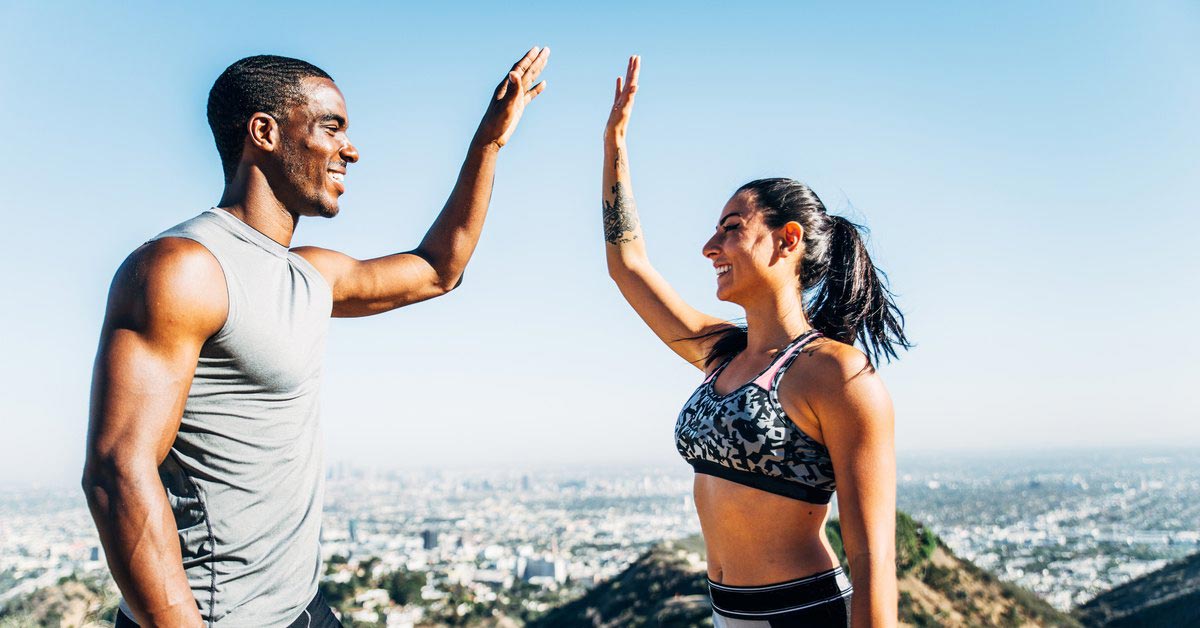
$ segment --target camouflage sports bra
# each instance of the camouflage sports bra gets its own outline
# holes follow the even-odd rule
[[[776,388],[781,378],[807,344],[823,334],[812,330],[795,339],[781,351],[764,371],[752,380],[725,395],[716,394],[714,382],[732,358],[713,371],[685,404],[678,418],[675,431],[677,450],[697,473],[715,476],[771,493],[816,504],[828,504],[835,489],[834,470],[827,448],[802,431],[788,418],[779,401]]]

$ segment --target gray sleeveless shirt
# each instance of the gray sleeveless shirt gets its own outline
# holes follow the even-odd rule
[[[222,266],[228,291],[228,318],[222,329],[203,345],[176,439],[159,472],[176,520],[186,574],[205,621],[228,628],[284,626],[299,616],[316,593],[321,565],[319,543],[324,479],[318,403],[322,357],[332,305],[331,290],[324,278],[306,260],[223,210],[214,208],[157,236],[191,239],[206,247]]]

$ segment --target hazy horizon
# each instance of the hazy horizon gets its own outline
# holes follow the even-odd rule
[[[1049,468],[1065,470],[1096,457],[1118,454],[1121,463],[1145,463],[1147,458],[1166,458],[1179,455],[1190,456],[1200,454],[1200,446],[1192,445],[1156,446],[1109,446],[1026,449],[1001,448],[991,449],[901,449],[897,451],[897,476],[920,471],[928,471],[930,467],[958,467],[967,464],[1007,463],[1015,477],[1045,472]],[[691,468],[674,453],[664,456],[638,460],[539,461],[535,462],[503,461],[483,464],[454,461],[437,464],[346,459],[326,459],[326,472],[330,475],[339,471],[372,475],[402,474],[407,475],[435,475],[442,474],[472,476],[493,473],[503,477],[543,472],[567,474],[593,472],[615,475],[643,472],[663,472],[686,477],[692,474]],[[78,473],[66,472],[56,477],[0,479],[0,491],[44,490],[49,491],[75,490],[78,485]],[[81,490],[78,498],[83,501]]]

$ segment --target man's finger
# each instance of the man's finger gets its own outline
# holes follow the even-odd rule
[[[521,80],[517,70],[510,72],[506,78],[505,94],[501,96],[504,99],[514,99],[521,94]]]
[[[546,81],[542,81],[526,92],[525,99],[525,103],[526,105],[546,89]]]
[[[534,59],[541,50],[536,46],[534,46],[520,59],[514,64],[510,71],[518,72],[518,75],[523,74],[530,66]]]
[[[535,56],[522,76],[523,82],[526,86],[532,85],[546,65],[550,55],[550,47],[545,47],[540,49],[539,53]]]

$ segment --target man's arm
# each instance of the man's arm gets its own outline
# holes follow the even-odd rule
[[[367,316],[442,295],[457,287],[479,239],[490,201],[497,155],[512,135],[527,104],[545,89],[545,82],[534,84],[549,58],[549,48],[533,48],[517,63],[498,86],[470,146],[456,184],[444,208],[417,248],[411,251],[369,260],[358,260],[338,252],[312,247],[300,247],[294,250],[315,266],[330,283],[334,299],[333,315],[339,317]]]
[[[218,262],[200,244],[184,239],[164,239],[147,244],[130,256],[119,270],[111,288],[94,369],[85,465],[82,483],[112,574],[140,626],[199,626],[203,623],[183,569],[176,524],[157,471],[175,439],[202,344],[224,324],[228,307],[225,281]]]

